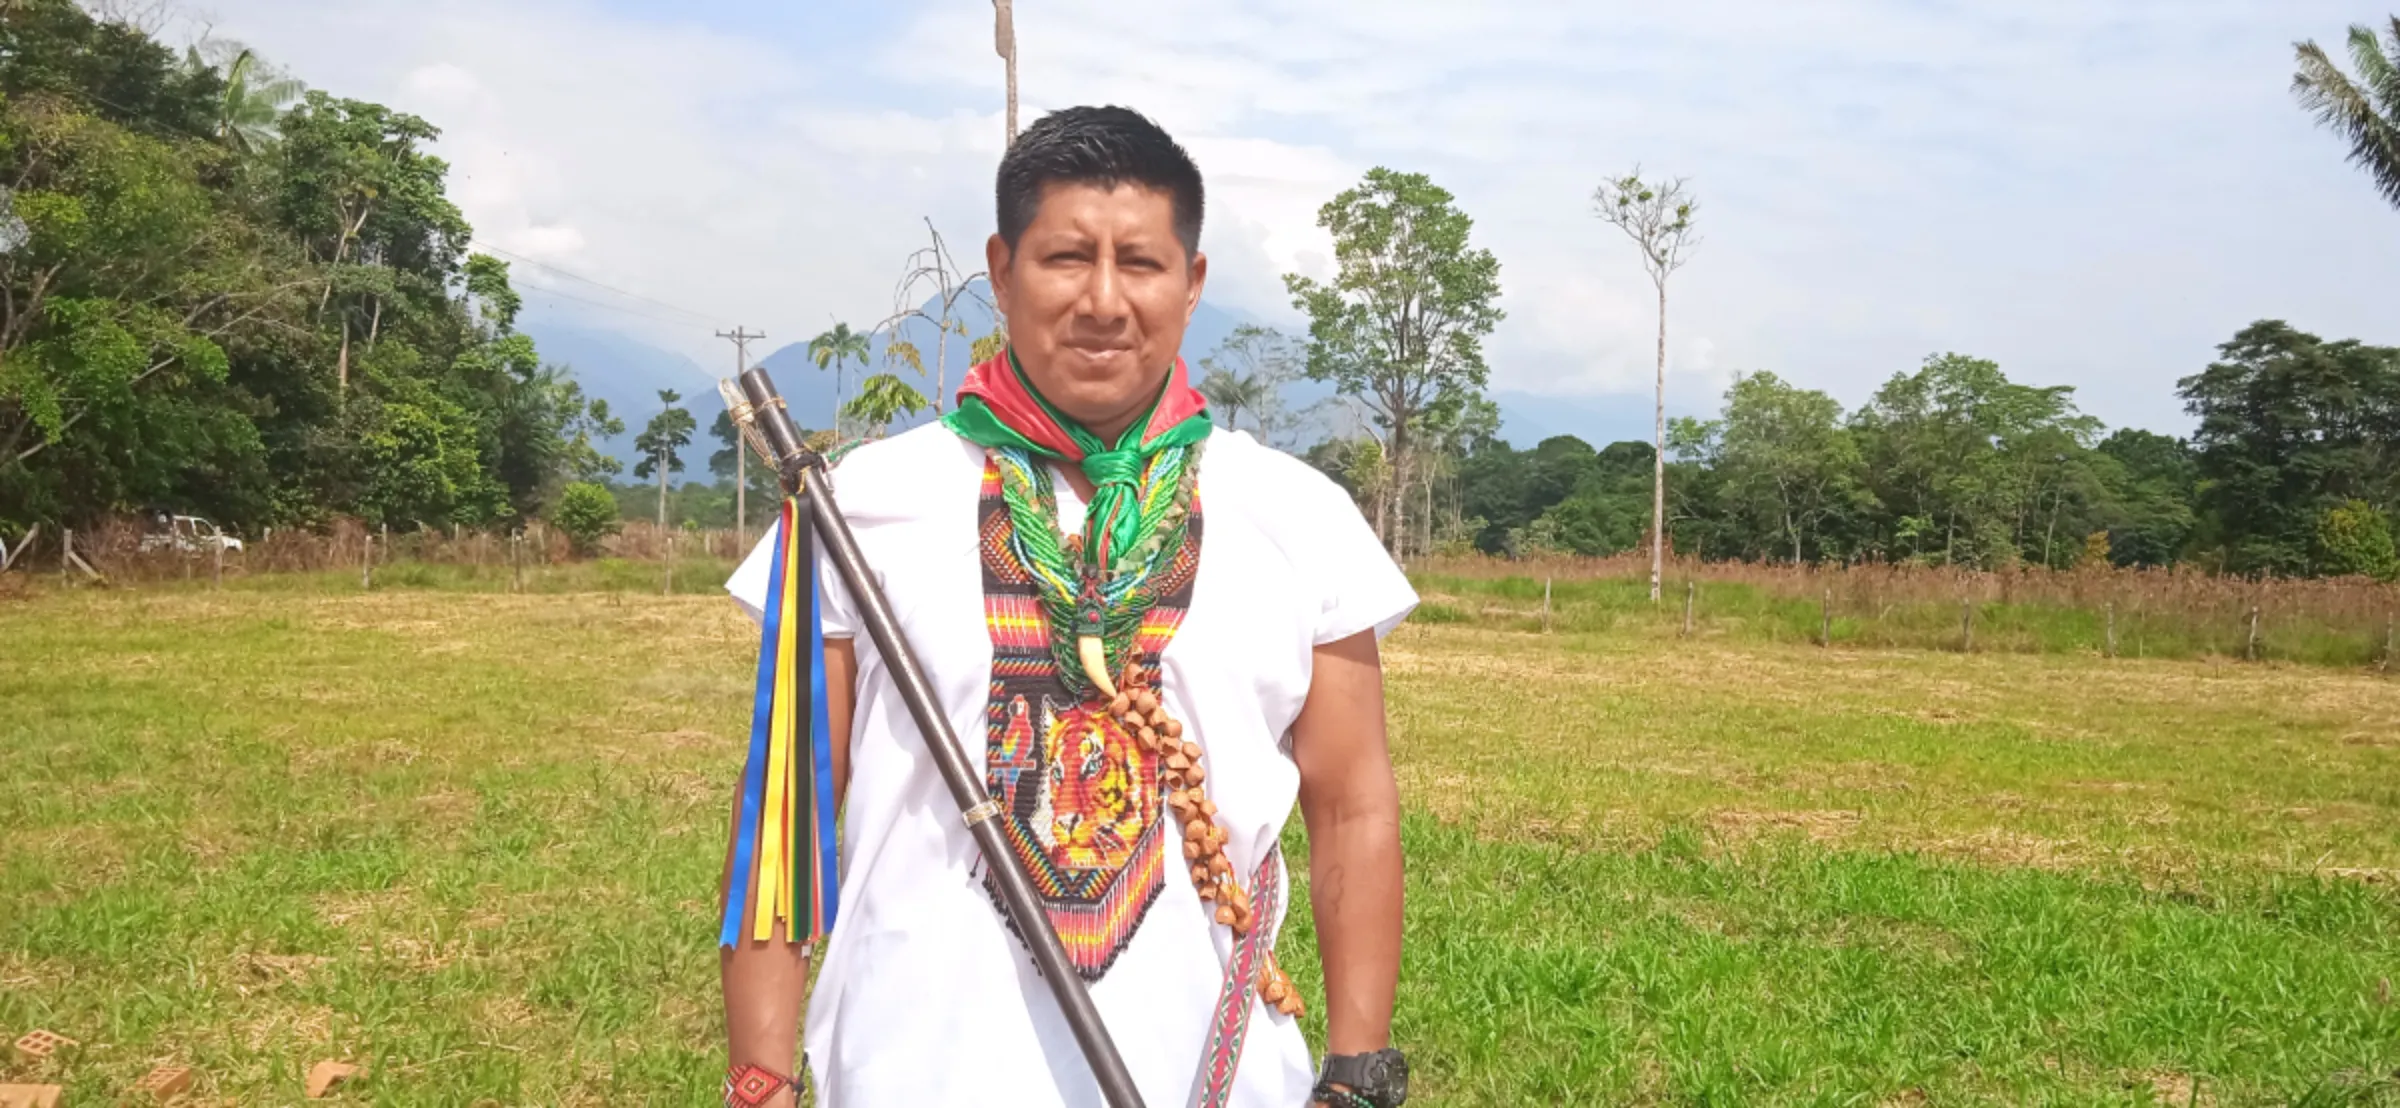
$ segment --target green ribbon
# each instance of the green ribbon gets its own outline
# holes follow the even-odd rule
[[[1188,417],[1145,441],[1143,436],[1165,390],[1165,381],[1145,412],[1123,432],[1113,447],[1057,409],[1031,384],[1011,350],[1008,365],[1018,382],[1078,450],[1079,458],[1045,446],[1011,425],[979,397],[967,395],[943,421],[956,434],[982,447],[1011,447],[1042,458],[1076,463],[1095,488],[1086,511],[1083,546],[1086,581],[1104,580],[1116,570],[1116,563],[1140,544],[1145,513],[1139,510],[1140,483],[1153,457],[1171,447],[1194,445],[1206,439],[1213,425],[1205,412]]]

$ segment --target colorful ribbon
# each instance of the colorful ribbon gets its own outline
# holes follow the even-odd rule
[[[720,934],[720,946],[771,938],[775,923],[784,922],[787,941],[804,944],[822,937],[834,925],[839,888],[830,735],[825,683],[821,593],[814,546],[812,502],[796,496],[784,502],[769,579],[758,662],[751,743],[743,777],[741,812]]]

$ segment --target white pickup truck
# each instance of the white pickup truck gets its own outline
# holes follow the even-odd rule
[[[223,533],[215,524],[203,517],[162,514],[150,516],[150,525],[140,542],[140,550],[146,554],[167,548],[186,552],[203,551],[220,548],[230,552],[240,552],[243,548],[242,539]]]

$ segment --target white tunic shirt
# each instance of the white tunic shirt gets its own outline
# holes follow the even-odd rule
[[[859,670],[841,843],[839,913],[807,1011],[803,1045],[821,1108],[1012,1105],[1099,1108],[1103,1101],[1055,1001],[984,888],[976,847],[830,560],[822,565],[826,637],[855,639]],[[1412,610],[1417,597],[1342,489],[1306,464],[1241,434],[1215,430],[1198,462],[1202,547],[1189,612],[1162,655],[1164,703],[1203,752],[1234,872],[1248,875],[1278,842],[1300,784],[1288,732],[1309,691],[1314,647],[1365,631],[1386,634]],[[987,631],[977,528],[985,453],[935,423],[855,450],[834,473],[835,495],[971,762],[983,766],[993,650]],[[1148,1105],[1170,1108],[1189,1104],[1232,939],[1173,865],[1161,893],[1091,994]],[[1315,1070],[1296,1023],[1251,995],[1251,1023],[1230,1101],[1241,1108],[1293,1108],[1306,1103]],[[772,530],[725,586],[756,620],[766,597]],[[1078,532],[1084,507],[1068,483],[1056,481],[1063,533]]]

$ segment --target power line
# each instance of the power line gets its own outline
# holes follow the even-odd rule
[[[525,256],[479,240],[474,246],[539,269],[596,287],[627,298],[652,304],[703,321],[714,321],[712,316],[661,300],[628,291],[582,275],[555,265]]]
[[[525,294],[529,297],[555,297],[675,327],[689,327],[694,324],[691,319],[669,317],[662,314],[642,311],[617,304],[577,296],[549,288],[533,288]]]

